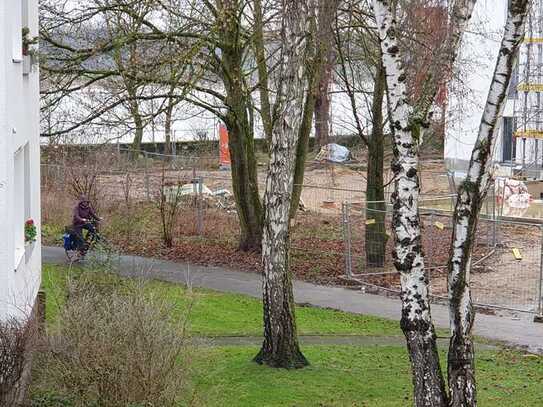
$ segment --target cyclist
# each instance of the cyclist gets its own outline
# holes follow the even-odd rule
[[[75,207],[73,212],[72,231],[76,241],[77,246],[82,253],[86,250],[85,240],[83,237],[83,229],[87,230],[90,235],[96,235],[97,231],[96,229],[97,223],[102,220],[96,213],[92,207],[88,198],[83,194]]]

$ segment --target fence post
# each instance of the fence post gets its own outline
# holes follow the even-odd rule
[[[148,167],[148,160],[147,153],[148,152],[144,151],[144,168],[145,176],[144,174],[146,194],[147,200],[150,200],[150,183]]]
[[[486,242],[487,248],[490,247],[491,241],[491,233],[489,221],[491,219],[489,211],[489,199],[488,194],[485,200],[485,214],[486,216],[482,218],[484,222],[485,218],[486,220]]]
[[[497,243],[497,225],[496,204],[496,190],[495,182],[493,182],[492,185],[492,223],[493,221],[492,227],[493,231],[492,232],[493,236],[492,247],[496,249]]]
[[[430,270],[433,264],[434,264],[433,260],[434,250],[434,237],[434,211],[430,210],[430,225],[428,233],[429,233],[429,247],[428,254],[426,257],[428,260],[428,267]]]
[[[200,176],[196,179],[198,179],[198,191],[197,212],[198,210],[197,219],[197,227],[198,233],[201,237],[203,234],[203,178],[204,177]]]
[[[345,261],[345,270],[346,276],[350,279],[352,279],[352,261],[351,238],[351,230],[349,210],[349,204],[346,202],[342,202],[342,218],[344,239]]]
[[[543,292],[542,288],[543,280],[543,225],[540,228],[540,256],[539,273],[539,277],[537,280],[537,284],[538,284],[536,292],[537,292],[537,309],[536,314],[534,317],[534,322],[538,322],[543,323]]]
[[[192,170],[192,175],[191,182],[193,191],[192,192],[191,200],[193,205],[195,218],[195,225],[196,234],[199,235],[199,184],[199,180],[196,175],[196,171],[194,167]]]

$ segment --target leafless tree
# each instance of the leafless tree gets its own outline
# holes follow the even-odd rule
[[[475,316],[471,300],[470,277],[472,254],[480,211],[491,182],[491,170],[492,146],[497,133],[498,121],[503,111],[518,49],[523,38],[530,2],[529,0],[513,0],[509,3],[507,20],[494,72],[476,141],[472,153],[466,177],[459,187],[453,218],[453,233],[448,264],[448,292],[451,321],[451,337],[448,358],[448,381],[450,393],[450,405],[456,407],[477,405],[473,339],[471,333]]]
[[[168,35],[168,31],[160,31],[149,22],[160,17],[166,6],[158,0],[98,0],[69,2],[52,0],[46,0],[42,6],[41,31],[42,49],[42,111],[47,120],[43,127],[43,135],[51,137],[74,135],[80,143],[85,135],[91,142],[115,139],[133,132],[133,148],[139,151],[145,127],[182,99],[189,86],[198,76],[191,71],[191,80],[187,80],[187,55],[191,55],[199,45],[197,40],[182,41]],[[189,23],[181,21],[175,30]],[[171,71],[174,64],[175,76]]]
[[[365,242],[366,264],[371,267],[382,267],[385,261],[387,236],[385,225],[386,213],[385,190],[385,152],[386,136],[384,127],[386,118],[383,107],[386,86],[384,72],[381,61],[378,39],[369,4],[362,2],[350,1],[344,3],[344,8],[335,23],[335,39],[337,52],[339,88],[347,96],[354,127],[367,151],[366,208],[366,218],[371,221],[365,225]],[[371,127],[366,125],[371,122]]]
[[[398,39],[399,33],[392,2],[381,0],[372,0],[374,8],[387,83],[388,106],[394,140],[394,160],[392,166],[395,177],[393,199],[393,219],[392,224],[395,247],[394,256],[395,266],[401,274],[402,294],[402,312],[401,325],[406,337],[413,373],[415,406],[448,406],[449,400],[440,366],[435,339],[435,332],[430,312],[428,276],[424,263],[418,202],[419,194],[419,146],[428,122],[428,114],[439,88],[439,73],[451,69],[475,4],[475,0],[458,0],[454,2],[446,40],[426,70],[424,86],[418,95],[409,95],[409,79],[404,61],[404,51]],[[490,94],[470,166],[472,173],[460,191],[455,216],[455,229],[451,253],[449,283],[453,335],[449,352],[449,372],[450,404],[456,406],[476,406],[476,396],[473,363],[473,350],[470,337],[473,316],[469,294],[469,261],[471,250],[469,239],[473,238],[482,192],[487,176],[484,170],[489,155],[491,136],[498,115],[502,108],[514,58],[523,32],[528,0],[511,1],[504,37]]]

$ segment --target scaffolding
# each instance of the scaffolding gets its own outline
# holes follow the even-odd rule
[[[522,169],[521,176],[525,178],[532,178],[541,179],[543,166],[543,116],[542,112],[543,104],[542,98],[543,88],[543,0],[533,0],[532,8],[527,21],[525,37],[519,51],[519,57],[512,85],[516,86],[514,98],[513,115],[513,135],[511,142],[512,162]]]

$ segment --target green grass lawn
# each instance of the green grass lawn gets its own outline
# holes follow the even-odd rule
[[[335,346],[307,346],[302,350],[311,362],[310,366],[302,370],[293,371],[275,370],[250,362],[256,350],[248,347],[225,347],[213,349],[197,367],[194,379],[197,393],[205,406],[366,406],[371,407],[412,406],[412,392],[410,370],[407,354],[403,347],[378,346],[370,347]],[[525,356],[515,352],[499,351],[484,351],[477,354],[477,362],[480,406],[534,407],[543,405],[543,362],[541,358]],[[442,362],[447,356],[441,352]]]
[[[230,346],[226,347],[201,347],[193,356],[191,405],[218,406],[412,406],[410,368],[405,348],[398,346],[304,346],[303,351],[311,363],[308,368],[292,371],[270,369],[251,362],[258,349],[251,346]],[[175,309],[181,317],[188,304],[193,304],[190,316],[190,329],[193,335],[217,336],[240,335],[259,335],[261,331],[261,304],[258,300],[238,295],[231,295],[205,290],[194,290],[192,293],[181,287],[167,283],[153,282],[146,289],[150,294],[168,298],[175,303]],[[543,358],[517,352],[496,350],[477,352],[477,366],[480,406],[534,407],[543,405]],[[329,310],[306,307],[297,307],[298,330],[303,334],[320,334],[401,336],[397,322]],[[64,268],[45,266],[42,286],[47,292],[47,318],[51,323],[57,316],[58,305],[62,304],[67,276],[89,271],[73,270],[69,272]],[[126,280],[96,273],[97,283],[122,286]],[[442,362],[447,360],[442,351]]]
[[[216,336],[262,335],[262,308],[261,301],[247,296],[220,293],[215,291],[196,289],[189,293],[184,287],[168,283],[158,282],[150,282],[147,288],[152,294],[164,297],[172,301],[179,315],[183,315],[189,303],[193,306],[190,315],[190,332],[195,335]],[[397,322],[373,317],[346,313],[311,307],[297,307],[297,313],[298,329],[300,334],[310,335],[319,334],[325,335],[330,334],[384,336],[403,336]],[[76,276],[83,272],[92,273],[92,271],[87,271],[76,268],[69,271],[65,268],[56,266],[44,265],[42,284],[47,294],[47,321],[53,321],[56,317],[57,313],[64,300],[64,293],[67,280],[71,276]],[[105,276],[101,273],[96,273],[96,281],[106,279],[107,284],[122,285],[125,280],[109,276]]]

